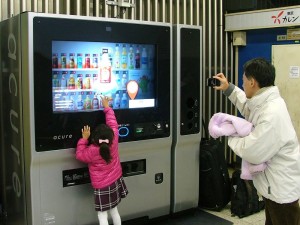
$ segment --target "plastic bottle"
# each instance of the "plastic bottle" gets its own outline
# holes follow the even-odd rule
[[[60,86],[59,80],[56,73],[55,75],[54,73],[53,78],[53,82],[52,86],[53,84],[53,89],[58,89]]]
[[[147,52],[145,48],[143,48],[142,53],[141,61],[141,65],[142,69],[147,69],[148,67],[148,59]]]
[[[118,69],[119,67],[120,69],[120,58],[119,45],[117,44],[115,49],[114,60],[114,67]]]
[[[84,101],[84,109],[91,109],[92,108],[91,105],[91,100],[89,96],[90,95],[87,95],[85,100]]]
[[[127,107],[128,99],[126,93],[123,93],[121,100],[121,106],[119,107],[123,108],[126,108]]]
[[[75,80],[73,74],[70,74],[70,75],[68,83],[68,89],[75,89]]]
[[[99,109],[99,101],[96,94],[95,94],[93,99],[92,102],[92,108],[95,109]]]
[[[121,101],[120,97],[118,93],[116,93],[114,101],[114,108],[116,109],[120,108]]]
[[[122,69],[126,69],[127,67],[127,56],[126,45],[123,45],[121,59]]]
[[[120,90],[122,86],[121,83],[121,77],[119,71],[115,71],[115,76],[118,90],[119,88]]]
[[[141,65],[140,64],[140,55],[139,48],[137,48],[135,55],[135,68],[138,69],[139,69]]]
[[[134,69],[134,55],[132,45],[129,50],[128,59],[128,65],[129,63],[128,68],[130,69]]]
[[[110,83],[111,81],[111,63],[109,59],[109,57],[107,53],[104,53],[102,56],[102,60],[100,68],[100,83]]]
[[[78,110],[82,110],[84,105],[82,100],[82,96],[80,95],[79,94],[77,101],[77,108]]]
[[[122,89],[126,89],[127,82],[127,78],[126,73],[123,73],[121,83],[121,87]]]
[[[154,67],[153,63],[154,63],[153,59],[154,55],[153,56],[153,51],[150,47],[150,49],[148,53],[148,67],[149,69],[153,69],[153,65]]]
[[[61,80],[61,89],[65,89],[67,86],[67,81],[64,74],[63,73]]]

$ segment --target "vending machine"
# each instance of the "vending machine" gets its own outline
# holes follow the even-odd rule
[[[171,209],[173,213],[179,212],[185,210],[198,207],[199,191],[199,147],[201,139],[200,125],[201,117],[201,107],[202,103],[201,99],[202,61],[202,30],[200,26],[186,25],[174,25],[173,30],[173,41],[174,67],[173,71],[174,75],[173,84],[174,91],[173,106],[173,133],[172,156],[172,204]]]
[[[6,224],[31,225],[55,224],[60,225],[91,225],[98,224],[97,214],[94,209],[93,190],[90,183],[87,165],[75,160],[75,149],[83,126],[88,125],[92,128],[105,121],[100,96],[109,96],[119,124],[119,148],[123,174],[129,193],[118,207],[122,220],[152,218],[170,214],[172,119],[172,77],[171,26],[167,24],[127,20],[45,14],[26,12],[1,22],[1,52],[0,56],[1,66],[0,86],[1,94],[1,196],[3,196],[3,212]]]

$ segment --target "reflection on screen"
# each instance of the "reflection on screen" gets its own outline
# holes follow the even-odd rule
[[[155,45],[142,45],[127,43],[84,42],[66,41],[52,41],[52,82],[53,112],[73,112],[99,110],[103,109],[101,102],[101,95],[111,97],[110,105],[115,109],[142,108],[155,106],[154,80],[154,68]]]

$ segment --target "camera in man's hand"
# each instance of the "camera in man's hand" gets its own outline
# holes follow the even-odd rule
[[[214,78],[207,78],[207,86],[212,87],[216,86],[220,86],[220,81],[218,79]]]

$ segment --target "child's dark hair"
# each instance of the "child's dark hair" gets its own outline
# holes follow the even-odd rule
[[[108,164],[110,163],[112,158],[110,150],[110,147],[112,143],[114,137],[114,133],[112,129],[108,126],[105,124],[99,124],[94,130],[91,135],[91,143],[96,145],[99,146],[99,153],[101,156],[106,162]],[[103,139],[104,141],[108,140],[108,143],[104,142],[103,143]],[[98,143],[102,141],[102,143]]]

